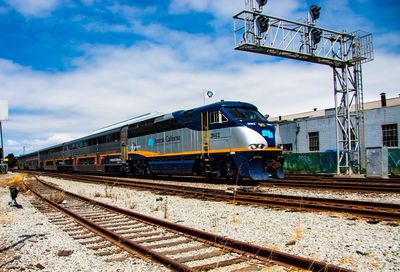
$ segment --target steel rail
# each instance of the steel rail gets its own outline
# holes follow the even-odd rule
[[[376,202],[335,199],[284,195],[234,191],[229,191],[214,189],[158,183],[137,181],[126,181],[118,179],[101,177],[101,181],[113,185],[119,185],[147,190],[160,192],[175,195],[179,195],[190,196],[196,198],[232,202],[240,204],[252,204],[279,207],[287,207],[301,210],[305,209],[319,211],[329,211],[352,214],[372,218],[388,220],[400,220],[400,204]],[[83,180],[87,182],[99,183],[99,177],[85,176],[75,176],[72,178],[81,181]],[[61,175],[62,177],[71,178],[65,175]]]
[[[283,264],[312,271],[321,272],[351,272],[352,270],[340,267],[323,262],[289,254],[271,249],[229,238],[188,227],[149,216],[97,201],[69,192],[53,186],[35,177],[38,181],[55,190],[64,192],[65,194],[77,199],[81,200],[130,217],[153,224],[164,227],[171,230],[206,241],[212,245],[217,245],[225,249],[229,248],[241,254],[251,255],[255,258],[266,261],[272,261],[278,264]],[[42,196],[38,193],[34,192],[38,196],[52,206],[87,226],[97,232],[103,237],[111,237],[113,242],[130,248],[143,254],[147,254],[151,256],[162,263],[166,264],[171,268],[177,271],[193,271],[190,267],[177,263],[173,260],[165,256],[162,258],[153,251],[134,243],[129,240],[98,226],[90,221],[83,218],[64,208],[52,201]]]
[[[340,176],[336,176],[333,174],[285,174],[285,180],[312,180],[316,181],[323,180],[336,181],[340,182],[342,181],[347,182],[345,181],[358,182],[363,182],[370,183],[368,182],[385,183],[400,183],[400,177],[398,176],[389,176],[389,178],[373,177],[352,177]]]
[[[328,175],[286,175],[286,179],[274,179],[266,181],[260,181],[255,183],[250,180],[239,180],[236,185],[248,185],[252,186],[256,185],[263,186],[269,186],[286,187],[281,185],[289,182],[292,183],[294,188],[316,189],[337,190],[342,190],[366,192],[381,193],[379,192],[390,193],[400,193],[400,178],[381,179],[377,178],[357,178],[335,177]],[[182,176],[176,176],[172,177],[166,176],[157,176],[157,179],[166,181],[183,182],[181,183],[194,182],[207,183],[214,184],[220,182],[229,183],[233,185],[233,181],[228,181],[225,179],[205,179],[204,177]],[[128,176],[129,178],[147,180],[155,179],[150,176]],[[104,177],[111,178],[116,176],[104,175],[100,173],[97,175],[90,174],[86,176]],[[47,172],[41,172],[47,174],[53,173],[58,175],[61,173],[45,171]],[[36,171],[22,171],[29,173],[39,173]],[[342,187],[336,187],[334,186],[342,185]],[[286,186],[290,188],[291,184]],[[77,175],[75,174],[67,174],[70,175]],[[303,183],[307,185],[302,186]]]
[[[375,184],[377,185],[369,184],[343,183],[333,182],[296,181],[279,180],[281,181],[261,182],[259,184],[264,187],[281,187],[290,188],[313,189],[336,190],[343,190],[361,192],[371,192],[375,193],[379,192],[392,193],[400,193],[400,184],[391,184],[387,185],[383,184]]]
[[[150,256],[161,263],[167,265],[168,267],[178,271],[192,271],[189,267],[181,263],[177,262],[172,259],[160,254],[156,254],[155,252],[144,247],[139,244],[132,241],[124,237],[106,229],[84,218],[54,202],[41,195],[32,188],[25,184],[34,194],[47,203],[51,206],[65,214],[73,218],[80,224],[86,228],[107,240],[122,248],[128,252],[134,255],[140,254],[142,256],[146,255]],[[73,197],[83,200],[92,204],[99,205],[94,200],[87,199],[52,186],[46,183],[43,183],[56,190],[61,191]],[[39,182],[43,182],[35,177]]]

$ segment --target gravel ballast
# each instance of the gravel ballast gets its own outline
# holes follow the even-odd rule
[[[118,262],[105,262],[105,258],[94,255],[92,251],[87,249],[72,238],[58,226],[50,223],[48,217],[40,212],[31,205],[30,201],[34,198],[32,194],[27,193],[23,195],[19,194],[17,198],[18,204],[22,205],[22,208],[9,207],[8,203],[10,200],[8,188],[0,187],[0,271],[50,271],[48,272],[87,271],[97,272],[104,271],[170,271],[159,265],[150,263],[138,258],[128,258],[127,260]],[[73,254],[66,256],[57,256],[69,251]],[[0,180],[9,176],[1,175]]]
[[[44,179],[56,184],[69,191],[89,197],[93,199],[173,222],[266,247],[297,255],[322,261],[358,271],[399,271],[400,263],[400,227],[396,223],[370,221],[363,219],[330,213],[322,213],[296,212],[266,208],[236,205],[221,202],[205,201],[174,196],[161,196],[150,192],[100,185],[75,182],[46,177]],[[40,270],[34,266],[39,263],[45,267],[46,271],[164,271],[160,266],[153,266],[139,259],[129,259],[129,263],[103,263],[101,259],[80,245],[58,227],[49,223],[47,217],[28,204],[30,196],[18,196],[18,201],[25,208],[19,209],[8,207],[9,196],[7,188],[0,188],[2,215],[7,216],[1,222],[1,248],[6,247],[21,239],[20,236],[26,234],[46,234],[36,237],[37,243],[26,240],[18,250],[12,249],[20,257],[1,269],[16,266]],[[57,257],[56,252],[61,249],[74,250],[73,254],[67,257]],[[324,192],[325,197],[334,197],[335,192],[329,193]],[[369,195],[368,200],[381,201],[380,197],[375,200],[373,195]],[[58,270],[60,266],[68,269]],[[395,195],[391,201],[395,203]],[[285,194],[284,189],[278,189]],[[343,198],[347,198],[343,192]],[[35,251],[32,247],[38,247]]]

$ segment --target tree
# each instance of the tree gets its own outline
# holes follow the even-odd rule
[[[5,158],[5,161],[8,165],[9,169],[10,169],[16,166],[17,165],[17,161],[13,153],[9,153]]]

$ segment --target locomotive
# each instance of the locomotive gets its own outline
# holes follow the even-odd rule
[[[85,173],[129,173],[133,175],[191,175],[230,179],[243,178],[249,178],[253,180],[265,180],[273,178],[284,178],[282,151],[280,147],[280,138],[275,127],[260,113],[254,105],[242,102],[223,101],[187,110],[181,110],[166,114],[150,113],[98,130],[87,136],[18,157],[18,168],[32,170],[67,171]]]

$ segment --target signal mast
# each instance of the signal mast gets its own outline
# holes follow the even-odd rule
[[[372,34],[360,31],[350,33],[333,31],[315,25],[320,16],[321,7],[313,5],[309,8],[307,18],[303,23],[273,16],[263,13],[263,9],[268,0],[245,0],[245,9],[234,16],[234,35],[235,49],[250,52],[299,60],[331,66],[333,70],[336,129],[337,175],[349,175],[360,174],[361,168],[365,168],[365,151],[363,103],[362,64],[373,60],[373,51]]]

